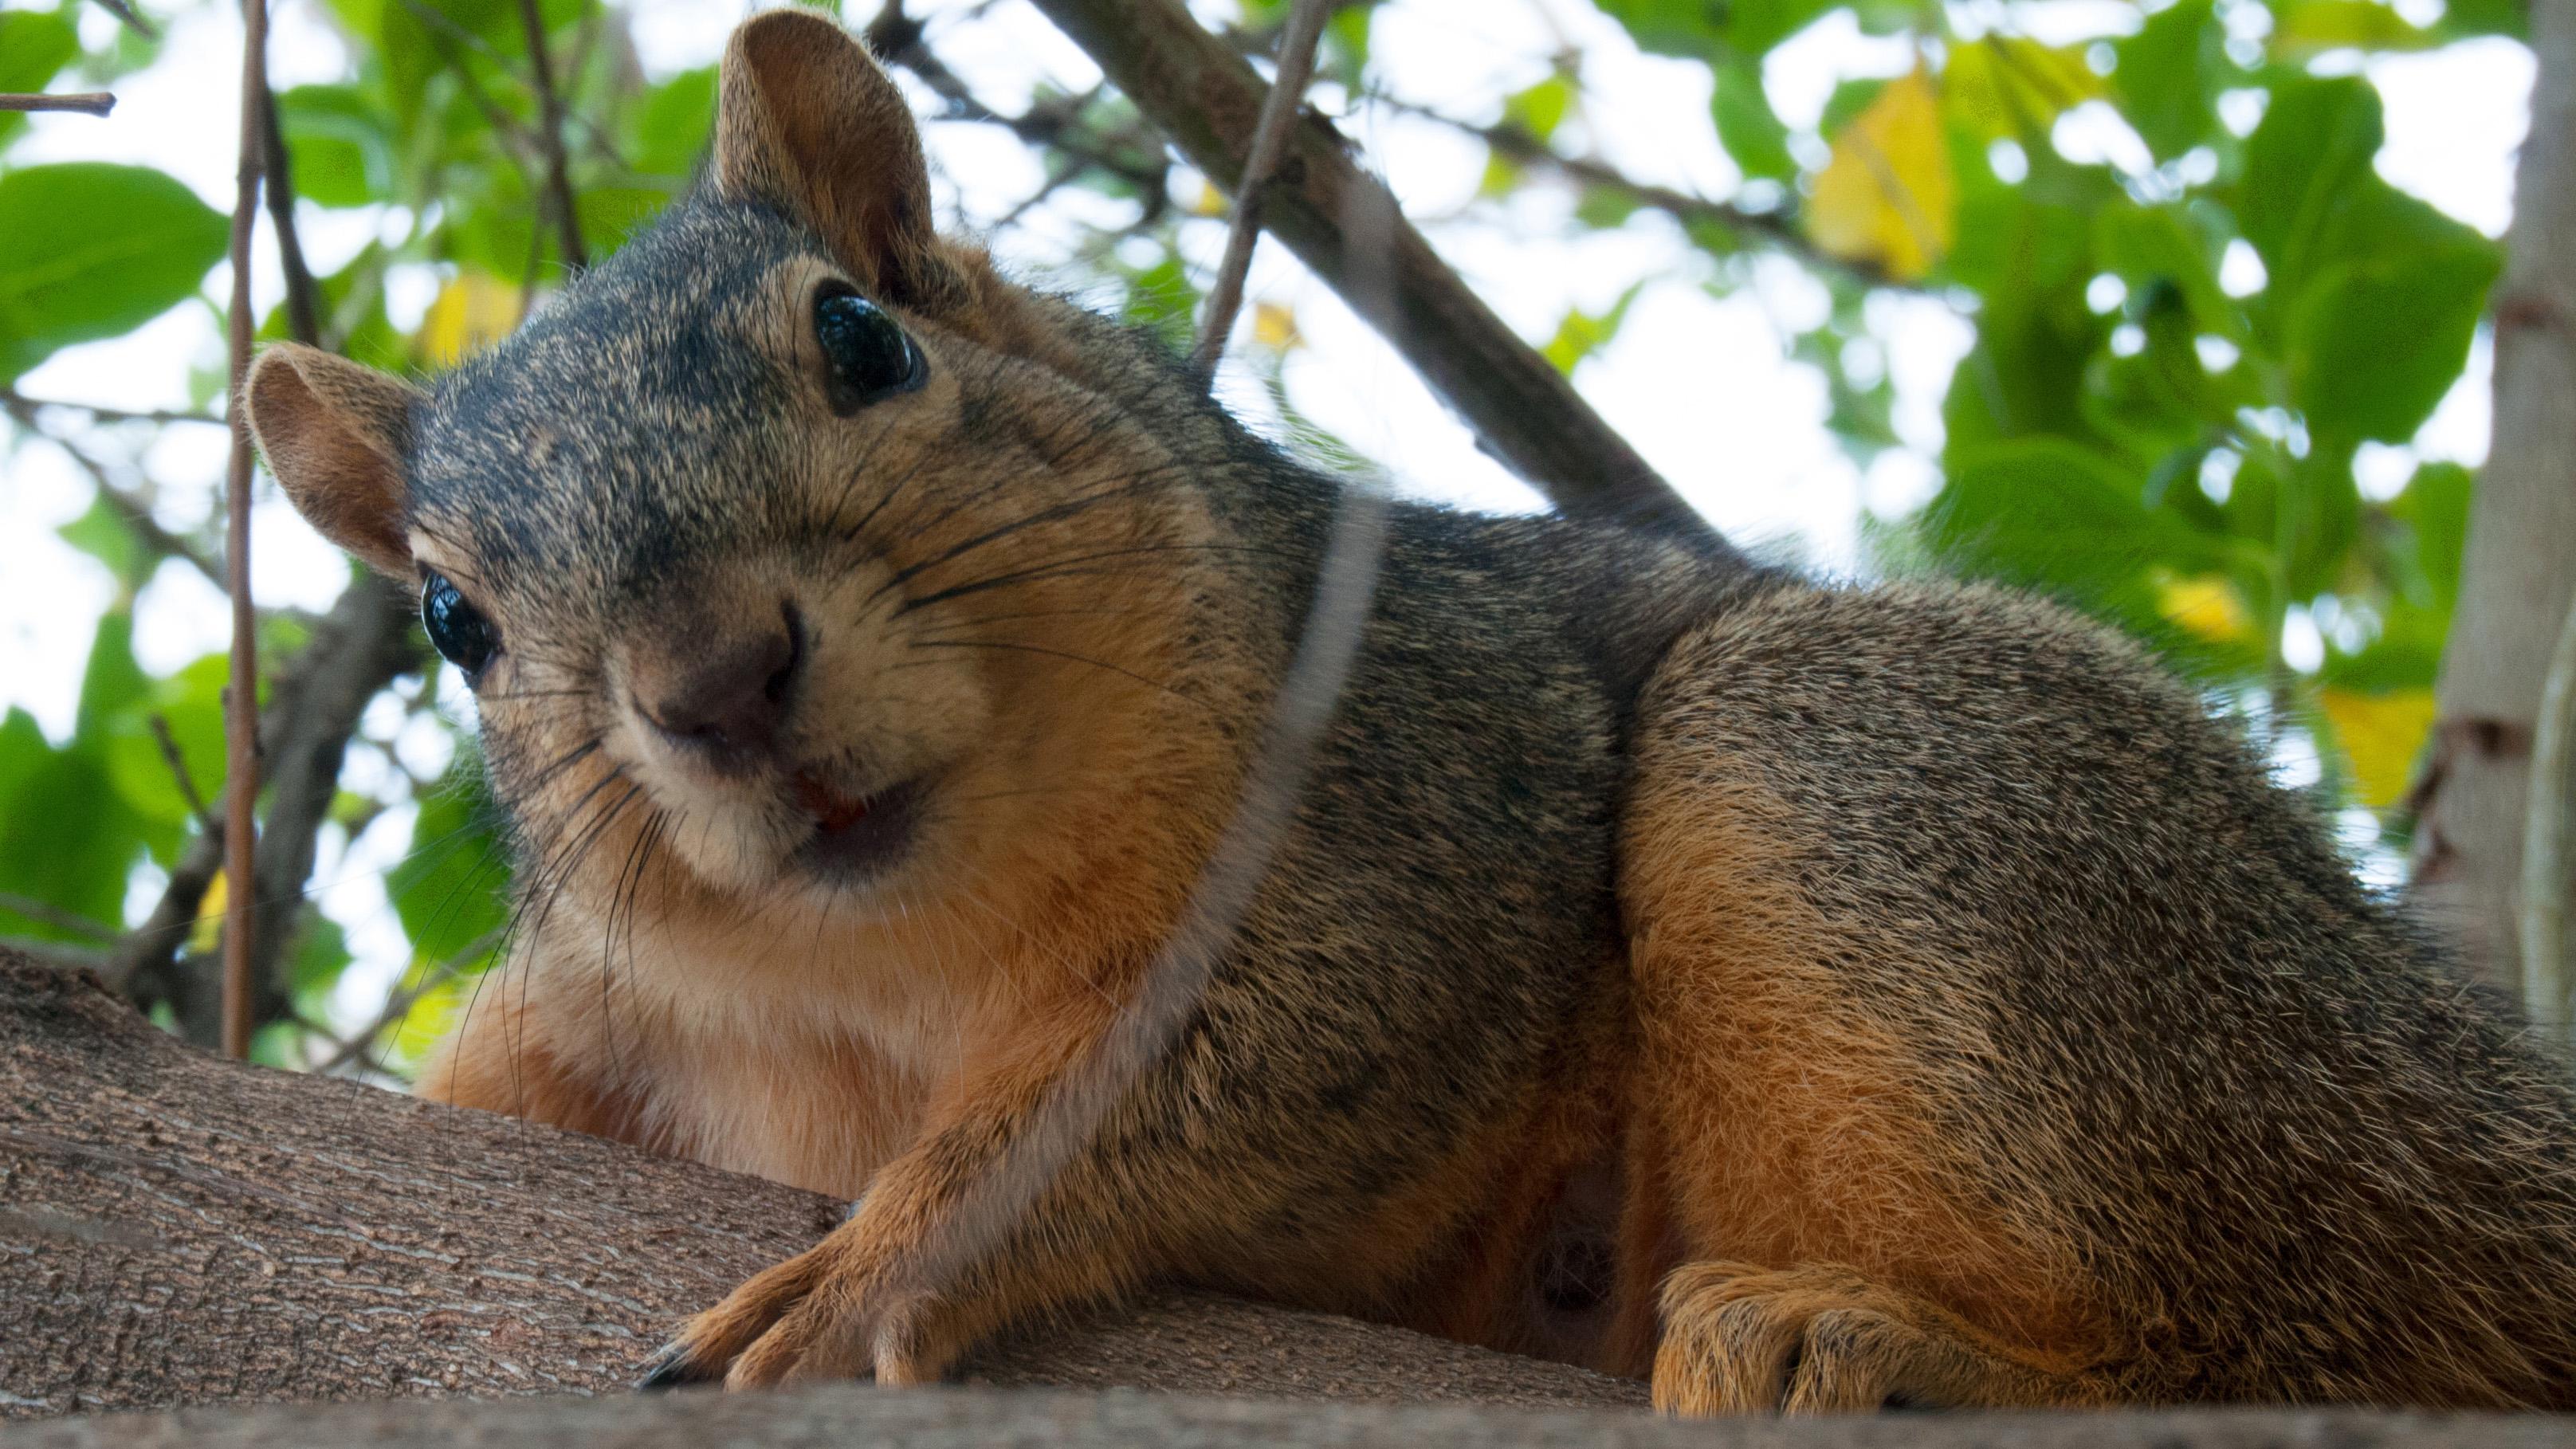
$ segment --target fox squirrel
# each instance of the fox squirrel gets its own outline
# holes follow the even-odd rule
[[[2565,1071],[2370,893],[2242,739],[2127,641],[2044,604],[1987,588],[1832,588],[1605,524],[1392,505],[1364,633],[1266,867],[1179,1029],[972,1251],[933,1250],[1132,1005],[1229,821],[1314,596],[1342,490],[1242,430],[1151,340],[1001,279],[976,249],[934,235],[921,144],[897,88],[828,20],[783,10],[748,20],[727,49],[709,184],[497,346],[424,390],[314,350],[272,347],[249,379],[250,416],[275,475],[312,523],[366,562],[422,583],[427,631],[476,689],[490,782],[513,822],[526,902],[510,965],[422,1080],[425,1092],[855,1198],[846,1224],[689,1323],[652,1380],[934,1379],[994,1330],[1159,1279],[1185,1281],[1651,1378],[1656,1402],[1680,1412],[2217,1400],[2576,1407],[2576,1114]]]

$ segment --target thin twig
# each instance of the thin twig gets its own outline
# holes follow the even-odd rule
[[[1345,142],[1325,123],[1290,127],[1290,153],[1265,196],[1266,227],[1367,320],[1476,431],[1484,448],[1566,509],[1686,539],[1712,559],[1742,559],[1544,357],[1503,322],[1402,217],[1385,185],[1359,168]],[[1215,185],[1239,188],[1266,89],[1249,64],[1200,26],[1182,0],[1033,0]],[[1373,254],[1359,255],[1344,222],[1354,214],[1389,218]]]
[[[149,723],[176,785],[201,828],[211,832],[217,828],[217,822],[198,786],[171,731],[166,716],[156,711],[149,718]]]
[[[127,0],[95,0],[101,7],[107,10],[128,28],[147,40],[158,40],[158,33]]]
[[[40,427],[34,416],[37,407],[56,406],[0,390],[0,409],[20,426],[52,443],[93,479],[101,497],[145,547],[158,556],[179,558],[193,566],[220,590],[230,589],[224,570],[192,542],[162,527],[142,500],[132,497],[117,484],[104,462],[69,441]],[[110,416],[93,410],[93,416]]]
[[[294,216],[295,195],[290,152],[284,140],[274,91],[264,85],[259,98],[264,155],[263,188],[284,276],[290,335],[300,344],[322,346],[318,288],[304,256]]]
[[[326,1075],[361,1057],[379,1035],[402,1020],[423,995],[443,981],[460,973],[466,964],[493,949],[508,932],[505,926],[481,934],[452,956],[429,969],[410,987],[391,991],[378,1015],[367,1027],[349,1037],[333,1056],[314,1066],[311,1071]]]
[[[112,93],[90,93],[42,94],[0,93],[0,111],[17,112],[78,112],[103,117],[109,114],[117,102]]]
[[[252,1025],[256,821],[254,815],[259,773],[255,627],[249,568],[249,507],[253,476],[253,450],[244,395],[253,342],[250,277],[253,227],[258,208],[266,143],[262,99],[268,92],[265,65],[267,0],[243,0],[244,31],[235,204],[230,241],[232,284],[228,321],[230,373],[229,408],[234,433],[227,480],[227,561],[232,607],[231,671],[225,697],[228,742],[226,856],[227,889],[222,1002],[221,1050],[234,1059],[247,1058]]]
[[[1240,309],[1248,268],[1260,234],[1263,194],[1286,150],[1288,135],[1300,116],[1316,48],[1330,7],[1329,0],[1295,0],[1281,43],[1274,81],[1264,102],[1237,194],[1228,242],[1209,299],[1202,331],[1190,365],[1203,391],[1210,386]]]
[[[86,916],[16,892],[0,891],[0,909],[22,917],[102,943],[112,944],[121,939],[121,933],[113,927]]]
[[[579,270],[588,264],[568,177],[569,165],[564,141],[565,111],[553,74],[552,65],[538,0],[520,0],[520,11],[532,65],[534,84],[541,110],[540,142],[546,159],[548,204],[558,229],[562,259],[568,268]]]
[[[0,387],[0,406],[14,412],[18,409],[60,408],[85,413],[95,421],[106,423],[129,422],[145,422],[164,425],[187,423],[227,426],[227,420],[215,414],[201,411],[160,409],[127,409],[89,403],[28,396],[9,388]]]
[[[1874,286],[1894,285],[1878,270],[1825,254],[1806,236],[1791,210],[1754,211],[1671,187],[1637,180],[1597,157],[1563,155],[1524,128],[1506,122],[1486,125],[1461,120],[1430,107],[1379,95],[1372,102],[1404,114],[1435,123],[1485,142],[1494,152],[1515,163],[1546,168],[1579,183],[1609,189],[1642,206],[1661,211],[1681,222],[1707,224],[1756,236],[1812,266],[1843,272]]]

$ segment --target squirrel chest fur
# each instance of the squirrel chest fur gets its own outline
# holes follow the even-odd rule
[[[513,821],[524,900],[506,974],[426,1075],[422,1090],[854,1198],[847,1224],[689,1324],[652,1378],[930,1380],[999,1328],[1156,1280],[1186,1280],[1652,1377],[1659,1404],[1684,1412],[2221,1399],[2576,1406],[2576,1119],[2561,1074],[2346,869],[2243,743],[2124,640],[1998,591],[1826,589],[1604,525],[1393,507],[1349,664],[1283,802],[1263,816],[1265,731],[1299,703],[1288,686],[1345,495],[1241,430],[1148,341],[998,278],[978,252],[931,233],[925,163],[899,93],[829,21],[780,11],[746,22],[727,54],[710,184],[500,345],[426,391],[307,349],[273,348],[249,383],[259,441],[297,506],[354,554],[422,585],[428,631],[476,688],[491,785]],[[1259,855],[1159,1038],[1138,1027],[1243,818],[1264,821]]]

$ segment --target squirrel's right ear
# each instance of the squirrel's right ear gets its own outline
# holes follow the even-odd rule
[[[408,580],[415,571],[405,523],[406,490],[403,467],[416,409],[425,402],[424,394],[404,381],[316,348],[293,344],[277,344],[265,349],[252,366],[245,391],[251,427],[262,454],[297,510],[327,538],[382,571]]]
[[[757,15],[736,27],[721,64],[713,162],[716,187],[728,199],[776,204],[816,230],[842,264],[880,296],[906,306],[937,313],[961,300],[967,286],[935,237],[926,158],[907,101],[858,40],[825,15],[782,8]]]

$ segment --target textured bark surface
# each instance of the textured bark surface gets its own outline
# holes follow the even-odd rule
[[[164,1415],[109,1415],[0,1429],[0,1449],[332,1449],[361,1444],[403,1449],[469,1444],[494,1448],[574,1444],[701,1449],[899,1444],[919,1449],[1028,1445],[1028,1449],[1211,1449],[1250,1444],[1388,1449],[1542,1449],[2113,1449],[2532,1449],[2576,1443],[2576,1425],[2561,1419],[2275,1411],[2113,1414],[1913,1415],[1834,1420],[1688,1422],[1612,1412],[1370,1404],[1303,1404],[1158,1396],[940,1390],[893,1392],[837,1386],[788,1393],[472,1403],[287,1407]]]
[[[617,1391],[683,1316],[711,1304],[744,1277],[807,1246],[839,1220],[841,1204],[807,1193],[497,1116],[431,1105],[355,1083],[220,1062],[155,1030],[92,980],[0,952],[0,1416],[224,1402]],[[1535,1406],[1639,1406],[1642,1386],[1370,1325],[1207,1297],[1166,1297],[991,1349],[968,1368],[969,1380],[1318,1398],[1473,1401]]]
[[[2529,37],[2539,62],[2529,134],[2520,154],[2507,273],[2495,296],[2494,442],[2474,495],[2459,596],[2445,656],[2431,761],[2417,800],[2416,893],[2454,929],[2468,955],[2500,984],[2519,989],[2515,914],[2530,778],[2530,752],[2544,675],[2576,585],[2576,0],[2532,0]]]

